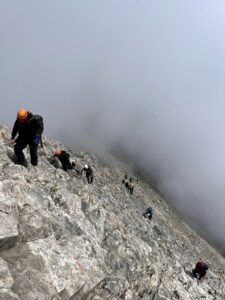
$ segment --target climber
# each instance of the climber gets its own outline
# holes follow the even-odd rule
[[[37,166],[38,162],[38,156],[37,149],[40,142],[42,146],[41,136],[44,129],[43,121],[42,117],[38,115],[34,115],[30,112],[23,108],[18,110],[17,115],[17,119],[14,124],[12,132],[10,144],[14,144],[14,151],[18,159],[18,163],[26,167],[27,167],[27,162],[24,155],[23,150],[29,144],[31,163],[33,166]],[[18,137],[16,137],[18,133]]]
[[[123,184],[125,185],[126,189],[129,189],[129,182],[128,177],[125,173],[124,179],[122,181]]]
[[[195,277],[202,282],[204,279],[206,275],[206,271],[208,270],[208,265],[203,261],[201,260],[196,264],[195,269],[192,270],[192,273],[194,277]]]
[[[154,210],[150,207],[148,207],[146,211],[143,215],[144,217],[149,219],[150,221],[152,219],[153,211]]]
[[[127,174],[125,174],[123,179],[122,182],[124,185],[125,183],[125,182],[127,179]]]
[[[125,184],[125,183],[128,179],[128,177],[125,173],[124,179],[123,177],[122,183]]]
[[[131,195],[132,194],[133,194],[134,189],[134,185],[133,180],[131,177],[128,183],[128,189]]]
[[[93,181],[93,171],[91,167],[86,164],[85,164],[84,168],[81,170],[81,174],[82,176],[84,170],[86,173],[86,177],[89,184],[91,184]]]
[[[75,163],[73,161],[71,164],[70,160],[70,156],[67,152],[63,150],[58,149],[56,150],[55,151],[54,157],[58,157],[58,158],[61,163],[62,167],[63,170],[66,171],[69,169],[73,169],[75,167]]]

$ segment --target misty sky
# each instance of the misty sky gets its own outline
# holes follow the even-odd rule
[[[225,220],[224,216],[225,208],[225,0],[202,1],[190,0],[156,0],[152,1],[132,0],[95,1],[57,0],[0,0],[0,123],[12,126],[18,107],[26,107],[33,112],[45,116],[45,133],[59,139],[77,148],[81,145],[96,150],[101,145],[108,146],[119,145],[132,156],[135,162],[156,178],[161,188],[178,208],[212,231],[220,240],[224,239]]]

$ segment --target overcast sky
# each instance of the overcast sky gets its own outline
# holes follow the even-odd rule
[[[54,0],[0,0],[0,122],[12,127],[18,107],[25,107],[36,113],[45,116],[45,133],[78,148],[83,145],[96,150],[100,145],[109,146],[117,144],[123,147],[128,154],[147,171],[156,178],[162,190],[166,192],[170,199],[177,207],[212,231],[214,235],[225,242],[224,232],[225,228],[225,71],[225,0],[204,1],[188,0],[145,0],[81,1],[71,0],[60,1]]]

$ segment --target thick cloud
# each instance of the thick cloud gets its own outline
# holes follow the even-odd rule
[[[224,231],[225,225],[224,217],[225,175],[225,144],[224,140],[225,122],[225,38],[225,2],[221,0],[199,2],[194,0],[180,1],[127,1],[71,1],[44,0],[36,1],[4,1],[0,1],[0,88],[1,108],[0,113],[1,123],[12,125],[17,107],[24,106],[45,117],[46,133],[64,141],[78,149],[85,147],[97,151],[102,147],[121,147],[138,166],[155,178],[160,188],[180,211],[210,232],[225,245]]]

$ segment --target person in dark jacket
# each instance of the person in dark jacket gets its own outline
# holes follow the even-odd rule
[[[43,131],[44,126],[43,125],[43,120],[41,116],[35,115],[23,108],[18,110],[17,115],[17,119],[14,124],[11,137],[11,143],[14,144],[14,151],[16,155],[18,160],[18,164],[20,164],[27,167],[27,163],[24,155],[23,150],[27,145],[29,145],[31,161],[32,166],[37,166],[38,162],[38,156],[37,152],[38,146],[41,141],[41,135]]]
[[[123,179],[122,182],[124,185],[125,183],[128,179],[128,178],[127,174],[125,174]]]
[[[57,149],[54,156],[58,157],[59,161],[61,162],[62,168],[65,172],[66,171],[69,169],[73,169],[71,168],[75,167],[75,163],[70,161],[70,156],[67,152],[63,150]]]
[[[148,207],[146,211],[143,215],[144,217],[149,219],[150,221],[152,219],[153,211],[154,210],[150,207]]]
[[[129,181],[127,174],[125,174],[124,179],[123,178],[122,182],[125,186],[127,190],[128,189]]]
[[[207,269],[208,271],[208,265],[203,261],[201,260],[196,264],[195,269],[192,270],[193,276],[197,278],[198,280],[203,281],[206,275]]]
[[[129,180],[127,174],[125,174],[124,179],[123,178],[122,182],[125,186],[126,189],[129,190]]]
[[[132,194],[133,194],[134,189],[134,185],[133,180],[131,177],[128,184],[128,189],[131,195]]]
[[[91,184],[93,181],[93,171],[91,167],[86,164],[82,170],[81,171],[81,176],[85,170],[86,173],[86,177],[89,184]]]

